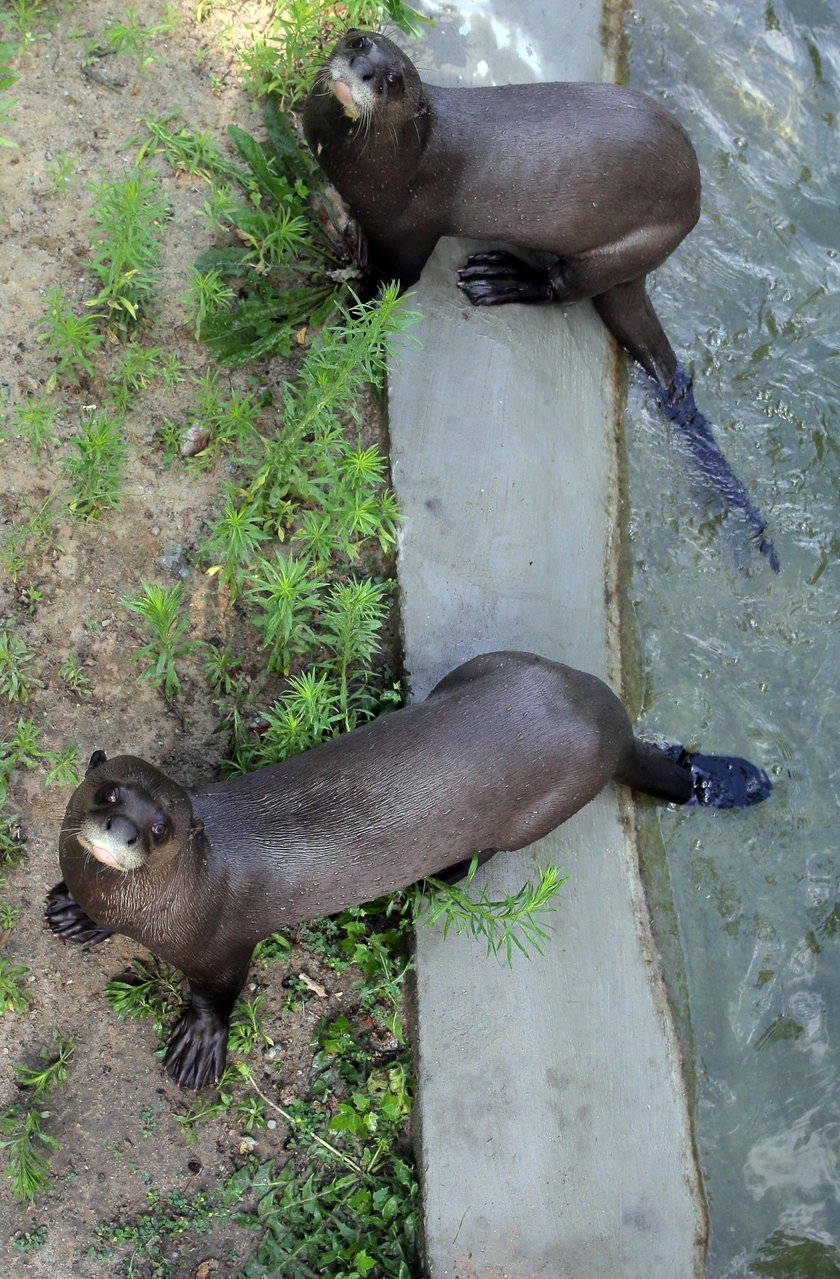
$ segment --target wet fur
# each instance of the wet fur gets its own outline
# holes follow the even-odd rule
[[[767,526],[715,441],[646,292],[646,276],[663,263],[695,225],[700,211],[700,175],[691,141],[675,118],[643,93],[607,84],[564,83],[447,89],[422,82],[412,62],[398,46],[379,33],[351,31],[333,49],[304,108],[304,135],[326,174],[347,202],[369,239],[372,273],[379,283],[395,278],[406,288],[416,280],[440,236],[455,235],[505,242],[523,251],[557,255],[551,267],[537,266],[502,251],[473,255],[459,274],[459,286],[474,305],[550,301],[565,305],[590,298],[607,328],[653,380],[667,416],[678,427],[706,479],[728,506],[742,513],[761,552],[778,572],[778,557],[765,531]],[[351,73],[341,80],[364,105],[364,128],[349,120],[330,88],[338,62]]]

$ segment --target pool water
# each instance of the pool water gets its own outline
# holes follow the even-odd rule
[[[653,896],[673,906],[657,914],[681,1018],[689,1077],[694,1085],[696,1137],[710,1213],[709,1279],[758,1275],[800,1279],[840,1276],[840,736],[840,629],[838,625],[840,438],[836,405],[840,388],[840,217],[838,213],[840,6],[813,0],[747,5],[699,0],[648,0],[625,17],[629,82],[661,99],[678,115],[696,144],[704,180],[703,213],[698,227],[657,274],[650,292],[678,355],[694,375],[696,397],[753,501],[763,512],[782,564],[779,577],[747,542],[745,525],[704,488],[679,440],[671,436],[640,374],[631,372],[625,427],[629,468],[630,612],[640,650],[641,678],[637,722],[639,733],[748,756],[768,769],[776,791],[767,804],[737,814],[649,808],[645,815]]]

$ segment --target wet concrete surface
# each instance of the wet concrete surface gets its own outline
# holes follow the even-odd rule
[[[545,954],[507,964],[468,939],[421,928],[417,940],[419,1134],[426,1264],[430,1279],[651,1279],[701,1275],[704,1226],[679,1061],[638,876],[630,802],[612,787],[553,835],[521,853],[500,855],[478,873],[493,895],[514,891],[548,862],[568,875]],[[388,382],[394,482],[403,512],[399,564],[406,665],[412,698],[421,698],[448,669],[478,652],[507,647],[530,650],[594,672],[617,686],[616,619],[607,608],[618,539],[615,352],[589,303],[570,309],[513,306],[474,311],[455,288],[456,269],[470,247],[452,240],[441,242],[414,293],[424,321],[412,331],[418,342],[395,355]],[[415,58],[430,82],[501,83],[507,80],[608,78],[612,70],[599,45],[600,8],[561,5],[517,4],[516,25],[484,4],[474,17],[446,16]]]

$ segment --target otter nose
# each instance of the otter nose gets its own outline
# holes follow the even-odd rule
[[[350,56],[349,61],[350,68],[361,81],[367,83],[374,79],[375,75],[375,71],[368,58],[363,53],[357,53]]]
[[[139,837],[138,831],[134,824],[118,813],[105,818],[104,825],[104,830],[117,836],[126,847],[132,847],[137,841]]]

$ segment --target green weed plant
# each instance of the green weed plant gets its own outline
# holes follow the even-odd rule
[[[16,1067],[19,1088],[26,1091],[26,1098],[0,1114],[0,1148],[6,1152],[7,1166],[6,1175],[10,1182],[12,1193],[24,1203],[30,1203],[38,1192],[47,1188],[50,1180],[49,1160],[43,1149],[55,1150],[58,1144],[55,1138],[44,1129],[44,1121],[50,1115],[43,1107],[48,1095],[65,1081],[73,1049],[73,1039],[63,1040],[55,1031],[53,1051],[44,1048],[41,1053],[47,1064],[32,1068],[21,1065]]]
[[[167,701],[171,701],[181,687],[176,663],[195,647],[196,642],[186,639],[190,619],[183,613],[184,589],[179,582],[170,587],[162,587],[158,584],[142,581],[139,595],[124,597],[121,602],[126,609],[139,618],[140,629],[149,637],[148,642],[133,654],[131,660],[145,664],[140,677],[160,689]]]
[[[32,667],[35,655],[27,648],[26,644],[11,626],[0,627],[0,695],[10,702],[15,701],[28,702],[31,689],[44,686],[34,674]]]
[[[175,13],[168,9],[163,21],[144,26],[138,20],[135,10],[130,6],[121,20],[111,19],[106,28],[105,35],[105,48],[117,54],[128,54],[136,58],[138,77],[142,77],[157,57],[152,51],[151,42],[156,35],[168,33],[175,27],[177,19]]]
[[[13,411],[13,419],[16,426],[29,442],[32,462],[37,463],[41,451],[55,447],[60,442],[55,427],[58,410],[45,393],[37,400],[32,399],[15,407]]]
[[[83,375],[91,378],[95,372],[94,358],[103,340],[97,329],[97,317],[91,314],[77,315],[65,298],[62,289],[56,287],[49,292],[43,324],[46,331],[38,336],[38,341],[45,344],[48,353],[55,356],[58,362],[47,383],[47,392],[51,392],[62,378],[72,385],[77,385]]]
[[[101,285],[99,293],[88,304],[112,332],[124,338],[153,317],[155,297],[158,289],[162,252],[162,224],[170,215],[170,207],[162,191],[158,174],[140,161],[121,180],[107,181],[103,175],[88,186],[95,199],[89,214],[95,224],[91,234],[93,254],[90,266]]]
[[[15,84],[19,77],[9,64],[17,51],[16,46],[5,42],[0,42],[0,95],[4,94]],[[16,99],[5,97],[0,97],[0,125],[5,125],[9,118],[16,104]],[[0,148],[16,148],[18,144],[4,134],[0,132]]]
[[[99,517],[106,511],[120,505],[122,484],[127,461],[128,448],[125,439],[122,417],[100,412],[87,415],[78,432],[70,441],[70,450],[63,460],[63,467],[69,479],[68,508],[71,515],[86,522]]]

